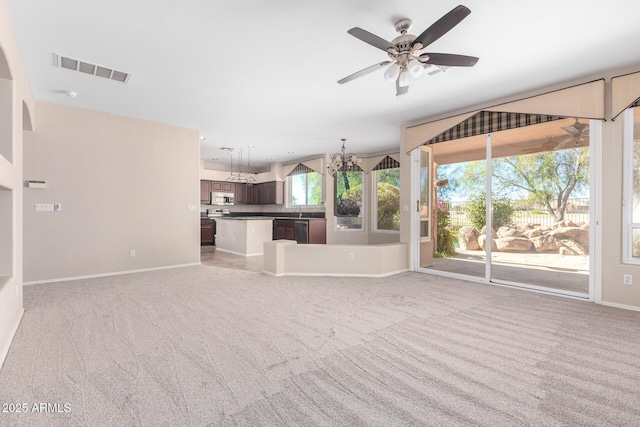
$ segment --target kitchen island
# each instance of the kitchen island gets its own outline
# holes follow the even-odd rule
[[[252,217],[226,217],[216,218],[216,250],[244,256],[254,256],[263,255],[264,247],[264,241],[272,241],[273,219],[270,217],[250,216]]]

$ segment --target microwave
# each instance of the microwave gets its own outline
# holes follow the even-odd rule
[[[210,205],[234,205],[234,193],[210,192]]]

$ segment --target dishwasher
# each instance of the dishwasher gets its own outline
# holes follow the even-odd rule
[[[308,244],[308,221],[294,220],[294,235],[295,239],[298,244]]]

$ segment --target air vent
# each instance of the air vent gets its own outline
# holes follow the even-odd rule
[[[112,80],[118,81],[123,83],[127,83],[130,77],[130,74],[99,65],[93,64],[89,62],[56,54],[57,66],[63,68]]]

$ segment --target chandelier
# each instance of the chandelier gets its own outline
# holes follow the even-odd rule
[[[237,171],[234,172],[233,159],[234,149],[226,147],[222,149],[228,152],[230,156],[230,174],[225,181],[237,183],[252,184],[256,182],[255,176],[249,172],[243,172],[243,165],[242,148],[239,149],[238,164]],[[248,155],[247,168],[249,169],[250,163],[250,154],[251,150],[254,146],[249,144],[248,149]]]
[[[342,143],[341,153],[334,153],[331,157],[331,162],[328,168],[331,174],[335,175],[340,172],[361,171],[362,159],[358,158],[355,154],[351,153],[346,153],[345,145],[346,139],[341,139]]]

